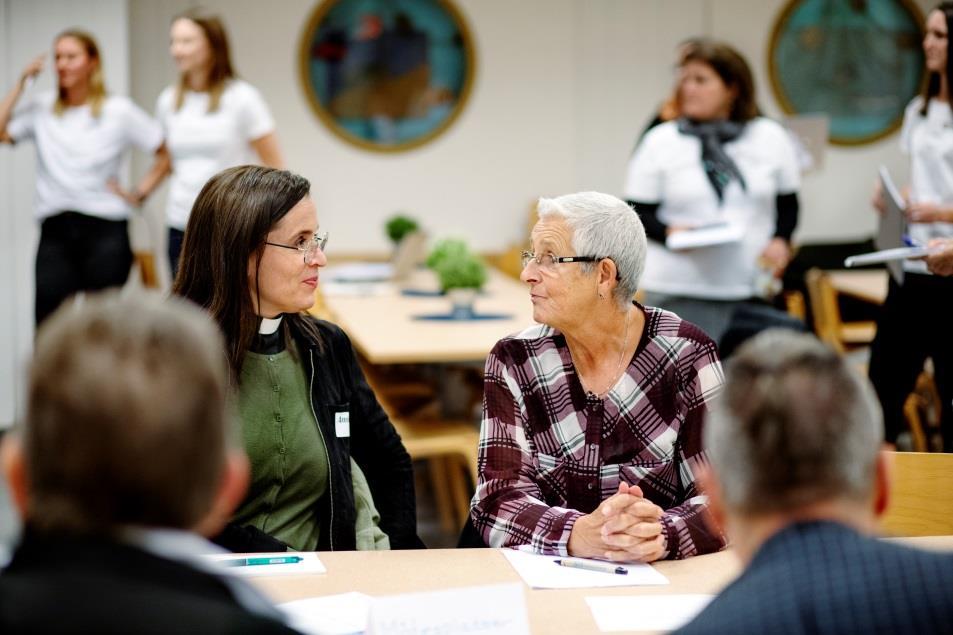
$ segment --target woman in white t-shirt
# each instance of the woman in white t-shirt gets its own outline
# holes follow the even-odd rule
[[[162,145],[162,134],[159,126],[127,97],[106,94],[98,46],[92,36],[79,30],[62,32],[54,41],[57,88],[19,101],[31,79],[42,71],[45,56],[41,55],[25,68],[14,88],[0,104],[0,141],[13,144],[30,138],[36,145],[36,215],[42,226],[37,254],[35,316],[37,325],[73,293],[121,285],[127,280],[132,260],[127,227],[130,205],[114,191],[123,154],[132,146],[153,153]]]
[[[171,163],[159,161],[153,167],[152,173],[172,173],[165,216],[169,227],[169,259],[175,276],[183,236],[192,206],[201,189],[212,176],[229,167],[257,163],[270,167],[283,168],[284,164],[275,133],[275,123],[261,94],[250,84],[236,77],[230,58],[228,39],[222,21],[216,16],[191,10],[173,19],[170,35],[170,51],[180,73],[178,83],[162,91],[157,101],[156,116],[162,126]]]
[[[891,279],[887,298],[878,321],[877,335],[871,347],[869,375],[883,407],[887,442],[893,442],[907,426],[903,412],[904,402],[912,390],[927,358],[933,359],[934,376],[942,407],[941,418],[947,452],[953,449],[953,331],[950,327],[950,316],[953,312],[953,278],[930,275],[927,262],[919,260],[904,261],[904,279],[902,285]],[[907,208],[908,238],[923,244],[953,236],[953,111],[950,100],[950,84],[953,78],[949,32],[953,27],[953,3],[943,2],[928,15],[923,45],[926,66],[930,79],[923,95],[912,100],[905,110],[900,142],[902,151],[910,156],[911,176]]]
[[[677,97],[680,119],[660,124],[646,133],[629,163],[623,195],[640,215],[650,240],[642,288],[647,292],[646,303],[668,309],[703,328],[715,341],[720,340],[738,303],[763,294],[761,286],[780,276],[791,258],[790,240],[797,223],[800,172],[793,145],[780,124],[759,116],[751,72],[743,57],[727,45],[703,39],[686,52],[681,61]],[[680,239],[686,245],[677,249],[666,246]]]

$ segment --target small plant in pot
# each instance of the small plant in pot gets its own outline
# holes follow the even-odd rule
[[[452,301],[452,317],[462,319],[474,316],[473,304],[477,294],[487,279],[486,267],[478,256],[469,251],[465,243],[459,240],[444,240],[437,244],[427,260],[427,266],[436,272],[441,288]]]
[[[386,232],[389,238],[396,247],[403,239],[406,235],[419,230],[419,225],[416,220],[408,216],[399,213],[386,221],[385,228]]]

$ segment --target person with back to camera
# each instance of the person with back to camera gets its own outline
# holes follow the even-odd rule
[[[933,360],[934,377],[942,406],[941,418],[946,450],[953,449],[953,337],[948,325],[948,317],[953,310],[953,278],[930,275],[929,266],[941,259],[936,255],[928,260],[904,260],[904,280],[902,285],[891,278],[887,297],[878,319],[876,336],[871,346],[869,375],[883,407],[887,441],[894,443],[907,426],[903,411],[905,400],[913,389],[927,357]],[[901,134],[901,149],[910,156],[910,190],[906,213],[910,238],[924,245],[953,237],[953,113],[949,88],[953,72],[950,31],[953,26],[953,3],[943,2],[928,14],[923,46],[929,79],[922,96],[917,97],[906,107]]]
[[[77,292],[124,285],[128,277],[133,258],[128,233],[129,204],[113,191],[124,153],[133,146],[147,153],[160,150],[163,136],[158,125],[127,97],[107,94],[104,81],[101,56],[95,39],[83,30],[71,29],[58,34],[54,42],[57,89],[20,100],[32,79],[43,70],[45,56],[41,55],[24,68],[14,88],[0,104],[0,142],[13,144],[30,138],[36,145],[36,213],[41,225],[35,272],[35,319],[37,326],[66,299]]]
[[[677,97],[680,118],[657,126],[647,132],[628,165],[624,196],[640,215],[650,240],[643,286],[649,304],[669,309],[699,326],[718,342],[728,327],[731,315],[742,301],[769,293],[767,277],[780,278],[791,257],[790,240],[797,223],[800,173],[795,148],[781,125],[759,115],[751,71],[743,57],[729,45],[700,39],[683,53]],[[741,235],[738,240],[677,251],[666,248],[666,238],[677,232],[725,223]]]
[[[605,194],[586,192],[538,200],[539,221],[532,230],[532,252],[525,252],[521,279],[528,284],[536,325],[497,342],[487,358],[484,385],[484,410],[478,457],[479,480],[461,545],[477,544],[477,537],[493,548],[528,544],[541,554],[647,562],[688,557],[721,549],[724,539],[705,522],[706,503],[697,491],[693,471],[706,460],[700,436],[708,404],[721,388],[721,368],[714,342],[694,325],[670,312],[632,302],[644,264],[646,239],[641,223],[625,202]]]
[[[412,463],[400,439],[365,380],[348,338],[339,327],[305,314],[314,303],[320,268],[326,265],[327,232],[320,232],[308,180],[289,172],[257,166],[239,166],[216,174],[200,191],[186,229],[180,268],[172,290],[209,311],[225,335],[226,351],[237,393],[236,403],[246,449],[252,464],[252,482],[247,496],[217,542],[234,551],[407,549],[423,546],[416,533],[416,514]]]
[[[276,168],[284,168],[284,162],[277,140],[274,120],[259,90],[237,76],[231,61],[229,41],[221,18],[192,8],[173,19],[170,34],[170,51],[180,74],[177,83],[164,89],[157,99],[156,114],[165,134],[168,151],[160,156],[150,171],[156,184],[171,172],[171,181],[166,207],[166,221],[168,225],[168,255],[174,278],[178,265],[183,233],[193,204],[201,188],[213,175],[230,166],[254,163]],[[134,203],[141,195],[141,191],[126,194]]]
[[[889,456],[882,452],[884,437],[882,416],[870,385],[843,358],[810,335],[772,329],[746,342],[727,364],[724,390],[709,418],[703,437],[711,463],[699,478],[709,498],[713,518],[724,528],[744,571],[678,634],[841,634],[888,635],[950,633],[953,629],[953,554],[922,551],[876,538],[877,520],[887,507],[890,491]]]
[[[202,557],[222,550],[201,537],[217,532],[242,497],[248,482],[248,463],[236,440],[227,403],[228,381],[220,334],[206,314],[184,301],[155,294],[108,292],[65,304],[40,328],[29,374],[26,418],[4,437],[0,455],[12,500],[24,519],[24,529],[11,561],[0,574],[0,633],[291,633],[277,610],[256,589]]]

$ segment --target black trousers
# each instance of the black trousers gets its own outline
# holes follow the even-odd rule
[[[35,267],[36,277],[35,318],[37,326],[66,299],[78,292],[97,290],[125,284],[130,272],[132,257],[126,220],[108,220],[72,211],[66,211],[43,220]]]
[[[879,317],[876,337],[871,347],[869,374],[884,411],[886,440],[894,443],[898,434],[907,429],[903,413],[903,404],[913,388],[926,358],[932,358],[935,371],[935,378],[942,405],[941,418],[946,449],[950,451],[953,438],[953,327],[953,278],[907,273],[902,286],[895,283],[891,277],[888,295]]]
[[[169,261],[171,269],[172,278],[173,282],[177,273],[181,248],[184,236],[184,232],[175,228],[170,227],[168,238],[168,251]]]

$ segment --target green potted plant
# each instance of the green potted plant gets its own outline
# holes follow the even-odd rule
[[[473,303],[478,292],[486,282],[487,277],[486,268],[481,259],[471,252],[463,240],[448,239],[439,242],[428,256],[426,264],[436,273],[442,290],[451,300],[453,317],[464,319],[473,316]]]
[[[416,220],[399,212],[386,221],[385,228],[386,232],[389,238],[396,247],[403,239],[406,235],[419,230],[419,225]]]

